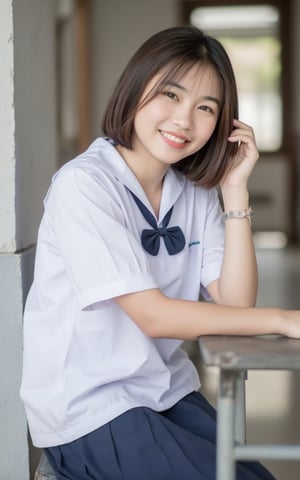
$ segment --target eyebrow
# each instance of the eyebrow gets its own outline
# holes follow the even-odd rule
[[[177,88],[183,91],[187,92],[189,90],[182,85],[174,81],[170,80],[169,80],[164,83],[164,86],[172,86]],[[208,100],[213,102],[220,106],[220,101],[217,97],[209,96],[211,95],[207,95],[202,97],[204,100]]]

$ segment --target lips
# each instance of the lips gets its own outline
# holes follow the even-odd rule
[[[189,140],[186,138],[182,136],[173,134],[173,133],[168,132],[160,130],[160,133],[165,140],[166,140],[169,145],[180,147],[186,144]]]

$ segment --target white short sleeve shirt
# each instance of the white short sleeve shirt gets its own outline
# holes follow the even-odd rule
[[[153,339],[146,336],[139,328],[118,306],[114,298],[122,294],[155,288],[174,298],[198,300],[200,292],[211,282],[219,277],[223,255],[224,227],[217,192],[197,187],[170,168],[165,178],[159,215],[158,225],[173,204],[174,206],[169,226],[180,226],[186,238],[185,248],[176,255],[169,256],[162,239],[158,256],[152,256],[143,249],[140,240],[141,231],[149,226],[134,202],[128,188],[152,211],[151,207],[139,183],[114,146],[103,138],[98,138],[85,152],[62,167],[54,177],[44,203],[45,208],[38,235],[34,280],[26,302],[24,317],[24,354],[21,396],[25,405],[33,444],[39,447],[48,447],[70,442],[92,431],[133,407],[146,406],[158,411],[169,408],[180,399],[200,386],[198,375],[195,368],[181,347],[182,341],[170,339]]]

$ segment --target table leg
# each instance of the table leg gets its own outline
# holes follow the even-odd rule
[[[245,382],[247,378],[247,370],[242,370],[237,372],[236,373],[236,378],[235,393],[234,397],[235,401],[234,409],[235,413],[235,443],[242,445],[246,443],[246,409],[245,386]]]
[[[236,385],[236,372],[227,370],[220,370],[220,383],[218,395],[217,418],[217,480],[235,480],[235,463],[233,450],[234,450],[235,425],[234,416]]]

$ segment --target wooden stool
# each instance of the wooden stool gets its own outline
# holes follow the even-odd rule
[[[235,461],[240,460],[257,460],[261,459],[286,460],[300,460],[300,445],[252,445],[246,444],[245,425],[245,381],[247,374],[247,370],[300,370],[300,340],[290,339],[278,336],[268,336],[249,337],[227,336],[204,336],[199,339],[199,345],[201,357],[207,366],[217,366],[220,370],[220,380],[218,392],[217,425],[217,480],[235,480]]]

